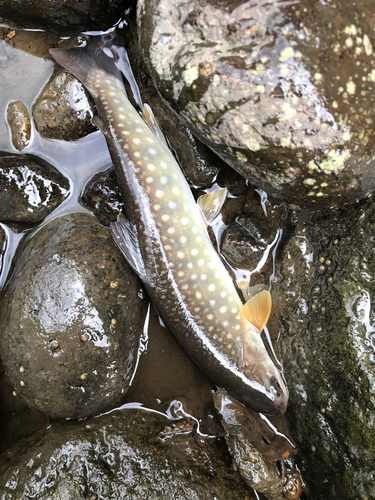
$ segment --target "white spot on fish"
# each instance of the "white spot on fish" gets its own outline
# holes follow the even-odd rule
[[[161,190],[157,190],[156,192],[156,196],[159,198],[161,198],[163,196],[164,192]]]
[[[203,274],[199,277],[203,280],[206,280],[207,279],[207,275],[205,274]]]
[[[166,168],[167,166],[167,165],[163,160],[160,164],[160,165],[162,168]]]
[[[169,215],[165,214],[163,215],[161,216],[163,217],[161,217],[163,221],[167,221],[170,217]]]
[[[179,193],[179,188],[177,187],[173,187],[173,189],[172,190],[174,194],[178,195]]]
[[[204,260],[202,259],[201,258],[198,262],[198,265],[201,266],[204,264]]]
[[[170,208],[174,208],[176,207],[176,203],[172,201],[169,201],[168,205]]]
[[[165,176],[162,176],[160,180],[163,185],[167,184],[168,180],[169,179]]]
[[[133,141],[133,143],[138,144],[140,144],[140,139],[138,138],[134,138]]]
[[[226,297],[227,293],[224,291],[220,293],[220,295],[222,298]]]
[[[197,255],[198,254],[198,250],[196,249],[194,249],[191,251],[192,255]]]
[[[173,234],[175,231],[174,227],[170,227],[169,229],[168,227],[168,233]]]
[[[185,273],[183,271],[179,271],[177,274],[177,276],[182,277],[183,277]]]
[[[215,285],[214,284],[210,284],[208,287],[209,292],[210,291],[214,291],[215,289]]]
[[[148,151],[151,155],[155,155],[157,153],[155,149],[153,148],[149,148]]]
[[[184,236],[183,236],[180,238],[180,242],[183,244],[185,244],[187,242],[187,238]]]
[[[147,177],[146,180],[147,183],[152,183],[154,179],[152,178],[154,177]]]
[[[139,133],[143,133],[143,130],[140,128],[138,127],[134,130]]]
[[[183,259],[185,255],[182,251],[178,251],[177,254],[178,258],[182,259],[182,257]]]
[[[183,217],[181,220],[181,222],[183,225],[187,225],[189,221],[189,220],[187,217]]]
[[[155,170],[155,166],[152,164],[148,164],[148,169],[152,171]]]
[[[196,242],[200,243],[202,240],[202,239],[199,235],[196,239]]]
[[[225,313],[227,311],[227,307],[225,306],[224,306],[220,308],[220,312],[223,313]]]
[[[207,317],[208,320],[212,320],[214,318],[213,314],[208,314]]]
[[[202,293],[198,291],[195,295],[197,299],[201,299],[202,297]]]
[[[237,313],[239,311],[235,308],[234,308],[230,311],[233,313]]]
[[[155,204],[153,208],[157,211],[160,210],[161,206],[159,204]]]

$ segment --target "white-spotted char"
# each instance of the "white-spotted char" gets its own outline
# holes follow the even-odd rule
[[[115,223],[111,229],[116,241],[130,264],[143,281],[162,319],[194,362],[218,385],[247,406],[267,414],[279,414],[285,411],[287,403],[286,389],[280,373],[270,358],[257,328],[241,314],[243,305],[230,276],[212,245],[200,210],[179,166],[171,153],[128,100],[123,84],[117,76],[113,60],[91,43],[85,49],[64,50],[54,49],[50,53],[58,62],[82,81],[94,98],[115,168],[126,209],[127,218]]]

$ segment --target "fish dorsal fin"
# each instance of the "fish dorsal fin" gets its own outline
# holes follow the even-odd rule
[[[168,144],[164,135],[154,114],[151,108],[148,104],[144,104],[142,112],[143,114],[144,119],[152,131],[164,145],[168,148],[169,148]]]
[[[198,198],[197,203],[201,210],[207,224],[211,223],[219,213],[223,205],[227,195],[227,188],[218,188],[211,192],[201,196]]]
[[[244,316],[258,331],[260,334],[267,322],[271,311],[272,303],[271,295],[268,290],[264,290],[259,293],[246,302],[246,304],[241,308],[240,314]]]

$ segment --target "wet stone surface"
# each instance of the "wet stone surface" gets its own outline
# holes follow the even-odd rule
[[[106,171],[96,174],[85,187],[81,200],[84,205],[91,209],[101,224],[108,227],[110,223],[116,221],[119,214],[124,206],[119,189],[116,175],[112,166],[111,168]]]
[[[375,189],[374,163],[375,159],[374,97],[375,73],[374,69],[375,47],[373,3],[369,0],[353,5],[352,0],[344,0],[339,3],[301,1],[296,4],[264,1],[246,2],[217,1],[195,2],[176,1],[172,10],[169,0],[140,0],[136,6],[142,53],[159,92],[189,128],[222,158],[252,182],[271,194],[292,204],[315,210],[351,203]]]
[[[54,423],[47,431],[43,431],[0,456],[0,492],[8,498],[18,498],[24,495],[35,496],[40,499],[57,500],[63,498],[85,498],[94,499],[105,498],[160,499],[171,498],[191,500],[209,500],[213,498],[229,500],[241,498],[250,500],[256,497],[247,489],[239,475],[231,468],[231,461],[222,442],[212,438],[203,438],[196,434],[187,420],[173,423],[163,416],[138,410],[125,410],[106,416],[74,425]]]
[[[57,139],[70,141],[77,140],[96,130],[96,126],[92,124],[91,120],[95,113],[94,105],[92,99],[79,81],[64,69],[58,66],[40,95],[37,99],[33,108],[33,117],[36,129],[43,137],[51,139]]]
[[[31,126],[30,117],[27,109],[25,105],[20,101],[12,101],[9,105],[7,109],[7,119],[9,126],[11,130],[12,140],[13,145],[17,150],[21,150],[25,148],[29,143],[31,135]]]
[[[103,2],[99,0],[84,0],[77,2],[74,0],[55,0],[51,2],[47,0],[0,0],[0,10],[1,14],[0,21],[13,27],[32,29],[45,29],[66,36],[78,33],[82,31],[97,30],[106,30],[115,24],[124,13],[133,3],[131,0],[118,0],[110,1],[106,0]]]
[[[370,198],[344,211],[324,212],[313,217],[295,213],[291,237],[284,247],[278,267],[278,279],[273,290],[274,310],[279,316],[281,324],[280,347],[285,376],[289,389],[288,417],[293,438],[300,452],[304,475],[312,500],[339,498],[345,500],[375,499],[375,476],[373,465],[375,458],[375,400],[374,396],[375,378],[375,351],[373,298],[375,293],[374,227],[375,215],[375,202]]]
[[[234,222],[229,225],[224,231],[221,243],[221,251],[227,260],[232,264],[242,268],[255,269],[268,245],[271,244],[275,237],[275,232],[260,219],[254,217],[237,217]]]
[[[69,180],[54,167],[43,160],[33,155],[19,155],[0,152],[0,220],[4,222],[9,221],[13,222],[32,223],[40,222],[65,200],[69,193]]]
[[[133,373],[145,312],[145,303],[138,295],[140,288],[139,280],[130,269],[117,248],[108,230],[104,228],[91,215],[79,213],[53,219],[28,240],[18,258],[2,298],[0,315],[1,349],[4,366],[18,396],[29,406],[56,418],[78,418],[95,414],[117,402],[126,390]]]

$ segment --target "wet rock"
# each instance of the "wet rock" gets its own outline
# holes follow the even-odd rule
[[[313,500],[332,498],[356,500],[375,497],[375,474],[373,466],[375,458],[375,392],[375,348],[373,299],[375,292],[374,224],[375,218],[375,203],[370,199],[344,210],[310,216],[295,214],[289,240],[284,246],[273,291],[274,309],[279,315],[282,329],[279,343],[284,370],[289,390],[288,416],[293,437],[300,452],[304,476]]]
[[[82,196],[82,202],[91,209],[101,224],[108,227],[110,223],[116,221],[119,214],[124,206],[122,200],[118,185],[117,177],[112,166],[111,168],[104,172],[100,172],[93,177],[86,186]]]
[[[30,117],[26,107],[22,101],[13,101],[8,105],[7,112],[7,118],[9,126],[11,130],[12,141],[13,145],[16,149],[21,150],[25,148],[29,143],[31,135],[31,126]]]
[[[225,168],[229,170],[227,165],[209,148],[195,137],[188,128],[181,121],[178,116],[165,102],[160,96],[157,91],[143,59],[140,50],[136,23],[132,23],[127,37],[126,46],[134,73],[139,87],[143,102],[149,104],[161,128],[177,158],[190,184],[195,187],[200,188],[211,186],[220,169]]]
[[[51,139],[58,139],[70,141],[77,140],[96,130],[96,128],[91,121],[94,115],[94,106],[93,101],[81,83],[76,78],[61,67],[57,67],[54,72],[49,81],[36,101],[33,110],[33,115],[35,126],[39,133],[44,137]]]
[[[69,190],[69,181],[54,167],[45,161],[33,155],[19,155],[0,152],[0,221],[7,221],[29,223],[40,222],[67,198]]]
[[[275,237],[275,233],[260,219],[255,216],[251,217],[239,217],[225,229],[222,238],[221,251],[227,260],[235,266],[241,267],[247,269],[255,269],[267,247],[271,244]]]
[[[185,434],[171,433],[164,430],[173,423],[163,416],[139,410],[125,410],[80,424],[53,424],[48,430],[37,434],[2,455],[0,459],[0,493],[11,497],[36,496],[40,499],[56,500],[63,498],[117,498],[148,499],[152,500],[170,498],[196,500],[255,498],[246,488],[239,475],[231,469],[226,451],[216,440],[195,435],[185,428]]]
[[[291,457],[294,447],[290,440],[282,433],[277,432],[268,419],[256,412],[248,409],[227,395],[223,390],[219,389],[214,393],[214,402],[221,418],[222,424],[225,430],[225,438],[237,469],[247,484],[252,488],[266,495],[268,500],[298,499],[302,493],[302,481]],[[281,475],[276,465],[278,461]]]
[[[0,0],[0,10],[1,14],[0,21],[15,27],[27,29],[46,29],[55,33],[65,36],[78,33],[82,31],[97,31],[106,30],[111,27],[122,17],[127,13],[133,2],[130,0],[116,0],[103,2],[98,0],[82,0],[78,2],[74,0],[55,0],[51,2],[47,0],[31,0],[26,2],[23,0]]]
[[[79,213],[53,219],[33,235],[26,243],[16,262],[2,299],[0,317],[0,345],[5,369],[20,399],[29,406],[56,418],[79,418],[95,414],[114,404],[125,391],[133,374],[144,317],[144,302],[137,296],[140,288],[138,279],[130,269],[117,248],[108,230],[104,228],[91,215]]]
[[[194,2],[176,1],[171,10],[169,0],[140,0],[136,6],[142,52],[159,92],[190,129],[222,158],[252,182],[274,196],[295,205],[315,210],[327,207],[338,207],[362,197],[375,189],[374,161],[375,137],[373,100],[375,40],[371,22],[373,11],[372,1],[366,0],[354,8],[351,0],[345,0],[339,3],[301,1],[296,4],[262,1],[254,2],[210,1]]]

